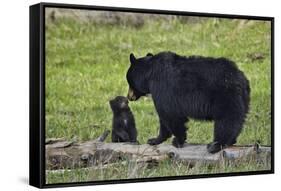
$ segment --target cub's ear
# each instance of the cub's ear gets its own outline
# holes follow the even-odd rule
[[[130,56],[130,60],[131,64],[135,64],[136,63],[136,59],[133,53],[131,53]]]
[[[153,56],[153,54],[151,53],[147,53],[146,57],[147,56]]]

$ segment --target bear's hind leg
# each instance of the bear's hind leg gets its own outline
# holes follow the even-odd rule
[[[217,98],[214,100],[212,113],[213,113],[215,123],[214,134],[214,142],[210,143],[207,147],[208,153],[215,153],[219,151],[225,147],[235,144],[237,138],[241,132],[246,115],[247,111],[247,107],[245,103],[240,95],[240,90],[236,88],[228,88],[223,91],[217,94]]]
[[[224,147],[232,145],[236,143],[236,140],[240,133],[242,128],[243,122],[245,120],[233,119],[222,119],[224,120],[219,120],[215,121],[214,138],[214,142],[211,143],[207,145],[207,149],[209,153],[215,153],[223,149]]]

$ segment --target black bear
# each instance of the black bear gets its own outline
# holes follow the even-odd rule
[[[249,108],[250,94],[249,82],[243,73],[237,67],[235,63],[225,58],[216,58],[197,56],[191,56],[189,57],[181,56],[171,52],[161,52],[154,56],[150,53],[143,57],[137,59],[133,54],[130,54],[130,60],[131,64],[127,72],[127,79],[129,86],[128,99],[131,101],[139,100],[139,97],[151,94],[156,110],[159,116],[160,127],[159,136],[148,140],[148,144],[153,145],[160,144],[172,135],[175,135],[172,142],[175,147],[182,147],[186,139],[186,129],[185,124],[189,118],[204,120],[214,120],[214,141],[207,146],[208,152],[213,153],[220,151],[224,147],[235,144],[237,138],[240,133]]]
[[[112,142],[137,142],[137,130],[136,130],[134,117],[128,105],[128,99],[125,97],[121,96],[117,96],[116,98],[109,101],[111,108],[113,112],[112,134]]]

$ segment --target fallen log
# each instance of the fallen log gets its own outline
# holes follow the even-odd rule
[[[161,144],[156,146],[152,146],[145,144],[141,145],[126,143],[109,143],[97,142],[97,140],[78,143],[59,139],[46,142],[46,170],[63,169],[84,168],[105,165],[118,162],[127,161],[133,161],[139,163],[144,163],[155,164],[162,160],[168,159],[178,161],[192,165],[197,163],[216,164],[223,161],[230,161],[253,160],[264,163],[270,163],[271,157],[271,147],[255,145],[241,146],[233,146],[226,148],[215,154],[211,154],[207,152],[206,145],[200,144],[185,144],[183,148],[176,148],[168,144]]]

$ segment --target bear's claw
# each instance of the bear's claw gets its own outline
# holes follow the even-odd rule
[[[172,145],[177,148],[182,148],[184,145],[185,141],[182,143],[180,143],[176,137],[172,140]]]
[[[161,143],[161,141],[157,138],[150,138],[152,139],[148,139],[147,143],[150,145],[157,145]]]
[[[223,149],[225,147],[223,145],[216,141],[215,142],[209,143],[207,146],[207,150],[208,152],[214,154],[212,153],[216,153]]]

